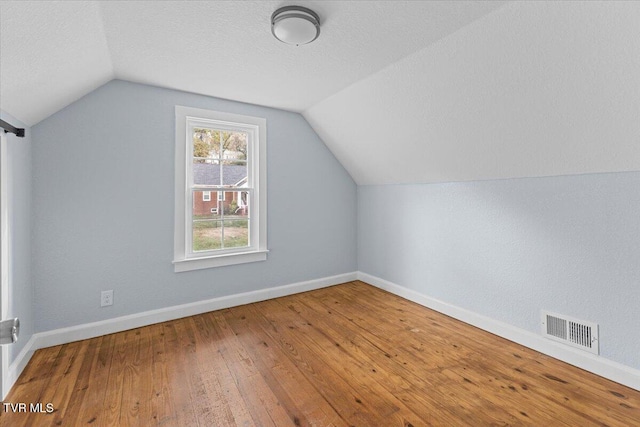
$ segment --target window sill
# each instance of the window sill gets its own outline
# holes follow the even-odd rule
[[[202,269],[219,267],[253,262],[266,261],[268,250],[257,250],[259,251],[245,252],[196,258],[178,259],[173,261],[175,273]]]

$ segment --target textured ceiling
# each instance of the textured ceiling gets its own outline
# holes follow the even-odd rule
[[[422,183],[495,179],[640,170],[640,2],[534,2],[512,2],[453,34],[404,58],[311,107],[303,114],[358,184]]]
[[[109,80],[115,78],[290,110],[301,111],[357,81],[453,32],[500,6],[504,2],[396,1],[304,1],[295,3],[313,8],[322,19],[322,36],[312,44],[296,48],[279,42],[271,35],[270,16],[283,2],[275,1],[8,1],[0,0],[0,47],[2,67],[0,71],[0,108],[30,125],[34,124]]]
[[[92,2],[53,1],[0,1],[0,109],[31,126],[115,77],[104,33],[99,5]]]
[[[354,1],[296,1],[317,11],[322,21],[321,37],[314,43],[296,48],[280,43],[270,35],[269,15],[289,1],[0,1],[0,109],[31,126],[108,81],[115,78],[301,112],[358,184],[438,182],[640,170],[640,2],[611,1],[605,2]]]

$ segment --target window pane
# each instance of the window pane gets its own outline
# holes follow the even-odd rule
[[[232,161],[226,160],[222,162],[222,185],[228,187],[247,187],[247,166],[246,162],[242,161]]]
[[[224,235],[223,244],[225,248],[245,247],[249,246],[249,225],[247,219],[236,219],[232,220],[224,220]]]
[[[193,185],[220,185],[221,166],[219,164],[207,163],[202,163],[201,160],[195,159],[192,167],[193,181]]]
[[[220,136],[222,143],[223,154],[222,158],[228,160],[247,161],[247,134],[242,132],[237,132],[221,131]]]
[[[192,202],[193,200],[192,214],[193,220],[202,220],[221,219],[222,211],[221,206],[218,200],[218,192],[214,191],[193,191],[193,195]],[[210,193],[210,199],[207,200],[206,194]],[[220,192],[220,196],[224,193]]]
[[[221,158],[220,147],[221,149],[220,140],[220,131],[214,129],[202,128],[193,128],[193,158],[207,158],[212,159],[217,158],[217,159]],[[206,160],[200,159],[201,163]]]
[[[224,200],[221,204],[223,208],[224,219],[248,219],[249,211],[248,201],[249,199],[247,191],[225,191],[218,194],[224,194]]]
[[[222,248],[222,232],[223,226],[222,221],[210,220],[193,220],[193,245],[192,249],[194,252],[218,249]]]

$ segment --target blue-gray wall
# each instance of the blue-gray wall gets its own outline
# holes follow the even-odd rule
[[[31,212],[32,258],[29,262],[29,238],[21,238],[15,253],[25,254],[13,268],[25,284],[14,303],[28,320],[33,312],[35,327],[22,332],[43,331],[169,306],[359,270],[489,317],[538,334],[541,308],[600,323],[601,356],[640,369],[640,330],[637,313],[640,289],[640,172],[421,185],[357,186],[300,115],[294,113],[114,80],[32,128],[32,151],[26,143],[10,155],[16,159],[15,180],[26,193],[13,202],[20,236],[28,235],[31,227],[23,214]],[[175,104],[266,117],[268,124],[268,224],[270,255],[266,262],[174,274],[173,269],[174,108]],[[115,289],[115,306],[99,308],[99,292],[105,289]],[[28,304],[33,281],[33,306]],[[28,196],[33,176],[32,198]]]
[[[34,308],[36,328],[38,332],[217,297],[356,271],[356,185],[300,114],[116,80],[105,85],[33,127],[33,196],[32,203]],[[174,182],[175,104],[267,118],[268,204],[268,261],[181,273],[173,273]],[[100,290],[114,289],[114,306],[100,309]]]
[[[8,114],[0,111],[0,117],[17,127],[26,127],[26,134],[25,138],[18,138],[12,134],[7,134],[8,192],[8,202],[9,214],[8,218],[9,240],[9,310],[7,318],[19,317],[22,325],[18,342],[9,347],[9,363],[13,362],[20,351],[29,340],[34,331],[32,300],[31,247],[31,172],[31,131],[19,121]]]
[[[358,190],[358,260],[359,270],[446,302],[535,333],[540,332],[540,310],[545,309],[585,320],[599,323],[601,356],[639,370],[640,361],[640,172],[421,185],[360,186]]]

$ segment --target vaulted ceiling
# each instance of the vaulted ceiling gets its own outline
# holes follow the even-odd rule
[[[283,4],[279,1],[3,1],[1,3],[2,109],[32,125],[108,81],[115,78],[301,112],[318,102],[367,76],[455,31],[499,6],[502,2],[427,2],[327,1],[297,2],[315,10],[321,17],[323,35],[313,44],[296,48],[279,42],[271,35],[270,20],[272,12]]]
[[[625,2],[334,1],[296,1],[315,10],[322,20],[322,35],[314,43],[296,48],[280,43],[271,36],[269,18],[276,8],[292,2],[268,1],[0,1],[0,108],[31,126],[114,78],[301,112],[359,184],[455,181],[633,170],[640,168],[640,3]]]

